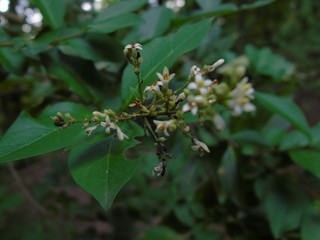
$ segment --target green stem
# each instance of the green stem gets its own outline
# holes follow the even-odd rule
[[[72,34],[60,37],[57,38],[52,41],[51,41],[49,45],[53,45],[53,46],[57,45],[60,41],[66,40],[80,36],[87,32],[87,29],[84,29],[80,31]],[[0,47],[9,47],[14,45],[14,43],[12,42],[0,42]]]
[[[159,140],[152,128],[147,118],[148,117],[144,117],[144,122],[146,127],[151,134],[155,140],[155,142],[159,142]]]
[[[141,101],[144,102],[144,100],[142,88],[142,80],[140,74],[141,73],[137,74],[138,84],[139,92]]]
[[[188,80],[183,86],[174,91],[174,93],[177,93],[183,90],[187,87],[190,82],[190,80]]]

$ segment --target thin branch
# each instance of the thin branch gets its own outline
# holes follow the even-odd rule
[[[10,172],[15,181],[22,192],[33,208],[42,215],[48,215],[48,213],[47,211],[35,198],[24,183],[19,174],[15,168],[13,163],[9,163],[8,166]]]

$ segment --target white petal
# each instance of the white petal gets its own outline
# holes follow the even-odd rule
[[[194,82],[192,82],[188,84],[187,88],[190,89],[197,89],[198,88],[196,83]]]
[[[197,111],[198,111],[198,107],[196,106],[191,109],[191,113],[194,115],[196,115]]]
[[[191,108],[189,104],[187,102],[182,108],[183,113],[184,112],[188,112]]]
[[[241,115],[242,111],[242,108],[240,106],[236,105],[234,109],[232,114],[233,116],[237,116]]]
[[[200,147],[197,145],[193,145],[195,146],[191,146],[191,149],[194,151],[198,151]]]
[[[154,124],[156,124],[158,127],[158,125],[163,123],[163,121],[155,120],[153,120]]]
[[[199,73],[198,72],[195,76],[195,81],[198,82],[204,81],[203,80],[203,78],[201,74]]]
[[[151,88],[151,86],[147,86],[144,91],[145,92],[150,90]]]
[[[224,130],[226,125],[224,119],[218,114],[217,114],[213,117],[213,121],[214,123],[216,128],[221,131]]]
[[[175,74],[176,73],[171,73],[173,74],[170,74],[169,79],[170,81],[173,77],[174,79]]]
[[[135,46],[136,49],[143,50],[142,45],[138,43],[136,43]]]
[[[200,88],[199,90],[201,94],[202,95],[203,95],[207,94],[208,90],[209,89],[204,88]]]
[[[212,80],[208,79],[207,78],[204,82],[205,87],[206,86],[210,86],[212,84]]]
[[[222,65],[225,61],[224,59],[219,59],[219,60],[215,62],[212,66],[214,68],[216,68]]]
[[[249,102],[247,103],[243,106],[243,110],[247,112],[251,112],[256,110],[256,109],[255,105]]]
[[[169,75],[169,71],[167,67],[165,65],[163,72],[163,76],[168,75]]]
[[[163,81],[164,80],[163,75],[157,72],[156,74],[160,81]]]

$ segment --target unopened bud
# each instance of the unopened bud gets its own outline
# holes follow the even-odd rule
[[[140,65],[143,61],[143,58],[141,57],[138,58],[138,62]]]
[[[134,72],[137,74],[141,73],[140,72],[139,67],[135,66],[134,68]]]

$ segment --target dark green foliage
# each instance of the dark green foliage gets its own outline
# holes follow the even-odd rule
[[[163,0],[158,7],[151,7],[147,0],[101,1],[111,5],[100,11],[85,11],[80,7],[83,2],[91,3],[95,1],[31,0],[30,9],[38,8],[43,16],[42,27],[31,26],[30,32],[21,32],[25,20],[18,18],[15,11],[18,1],[11,1],[8,14],[2,14],[8,23],[0,27],[0,161],[0,236],[4,239],[137,239],[145,240],[168,239],[225,239],[262,240],[278,239],[297,240],[320,240],[320,131],[318,106],[320,37],[319,30],[319,1],[297,0],[190,0],[177,12],[167,8]],[[158,163],[155,144],[147,137],[139,119],[121,123],[121,128],[130,137],[122,142],[112,136],[106,136],[104,131],[97,131],[88,136],[78,123],[64,129],[53,125],[51,117],[60,112],[69,113],[76,118],[90,118],[92,111],[111,108],[115,111],[132,111],[128,107],[138,96],[138,86],[131,67],[122,55],[123,47],[133,41],[143,44],[141,72],[144,87],[152,84],[165,66],[176,73],[174,89],[185,84],[191,66],[209,64],[223,57],[227,63],[209,78],[236,85],[240,77],[248,76],[256,90],[254,103],[258,111],[235,117],[223,109],[217,109],[227,124],[226,130],[218,131],[206,121],[200,126],[193,114],[186,117],[196,135],[210,147],[210,153],[200,157],[190,150],[190,140],[179,134],[171,135],[168,143],[169,151],[173,158],[167,161],[167,173],[165,177],[152,176],[152,169]]]

